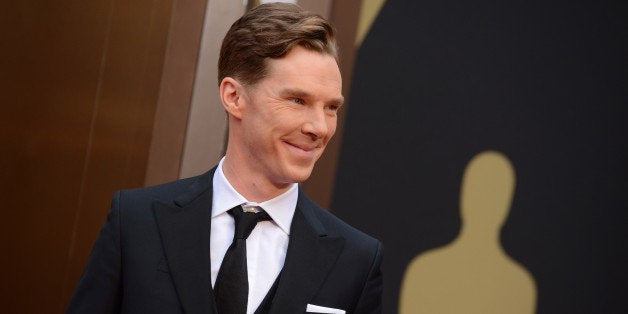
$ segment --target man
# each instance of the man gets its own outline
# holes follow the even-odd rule
[[[219,62],[220,97],[229,119],[229,134],[226,154],[217,167],[200,176],[153,187],[117,192],[110,211],[68,309],[69,313],[213,313],[227,314],[248,313],[381,313],[382,276],[380,270],[382,255],[380,242],[352,228],[312,202],[298,187],[297,183],[306,180],[336,128],[337,112],[343,101],[333,28],[325,20],[294,5],[276,3],[256,7],[233,24],[224,39]]]

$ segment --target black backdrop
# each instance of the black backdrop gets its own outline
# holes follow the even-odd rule
[[[628,205],[628,115],[625,107],[628,103],[628,1],[452,1],[448,0],[416,1],[388,0],[361,47],[357,58],[332,208],[337,215],[384,241],[385,313],[395,313],[402,276],[409,261],[421,252],[448,243],[456,237],[460,224],[458,200],[462,173],[471,156],[488,149],[500,150],[512,160],[516,171],[517,183],[511,211],[502,231],[501,240],[506,251],[533,273],[538,289],[537,313],[624,313],[628,311],[626,296],[628,285]]]

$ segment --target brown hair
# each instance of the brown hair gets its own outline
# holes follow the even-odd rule
[[[247,85],[253,85],[267,75],[266,58],[282,58],[296,45],[334,57],[338,64],[338,50],[333,27],[323,18],[316,14],[305,11],[296,5],[284,3],[270,3],[260,5],[250,10],[234,23],[226,34],[222,44],[218,65],[218,84],[226,77],[232,77]]]

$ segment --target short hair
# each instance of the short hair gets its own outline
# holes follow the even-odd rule
[[[218,65],[218,85],[226,77],[232,77],[245,85],[254,85],[268,74],[266,60],[270,58],[276,59],[285,56],[293,47],[298,46],[332,56],[338,65],[338,48],[336,42],[334,29],[329,22],[319,15],[304,10],[297,5],[285,3],[266,3],[258,6],[250,10],[234,23],[226,34],[222,44]]]

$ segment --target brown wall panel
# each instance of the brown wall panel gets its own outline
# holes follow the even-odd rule
[[[86,5],[79,1],[65,1],[64,5],[51,1],[11,2],[2,14],[1,36],[4,47],[0,50],[2,98],[1,133],[2,161],[0,178],[2,190],[2,267],[5,271],[1,289],[3,311],[10,313],[54,312],[61,309],[59,293],[63,279],[72,229],[73,216],[76,210],[90,125],[103,37],[106,32],[108,1],[94,1]]]
[[[0,141],[0,183],[3,217],[0,221],[2,252],[0,265],[5,271],[0,290],[0,307],[6,313],[61,313],[66,305],[109,207],[111,195],[116,189],[140,186],[144,183],[165,54],[168,40],[173,1],[131,1],[106,0],[82,1],[74,0],[48,1],[8,2],[0,15],[0,86],[1,90]]]
[[[108,210],[108,204],[112,194],[117,189],[143,186],[146,168],[166,46],[172,5],[172,1],[116,1],[112,17],[111,29],[104,52],[105,58],[97,103],[97,112],[93,121],[93,131],[85,168],[82,196],[75,219],[71,250],[69,255],[67,277],[64,283],[64,299],[68,299],[79,276],[93,242]]]
[[[165,59],[160,91],[156,111],[146,176],[145,185],[153,185],[175,180],[179,177],[182,156],[194,86],[197,67],[200,51],[202,34],[207,2],[206,0],[189,0],[187,1],[175,1],[169,33],[169,39]]]

